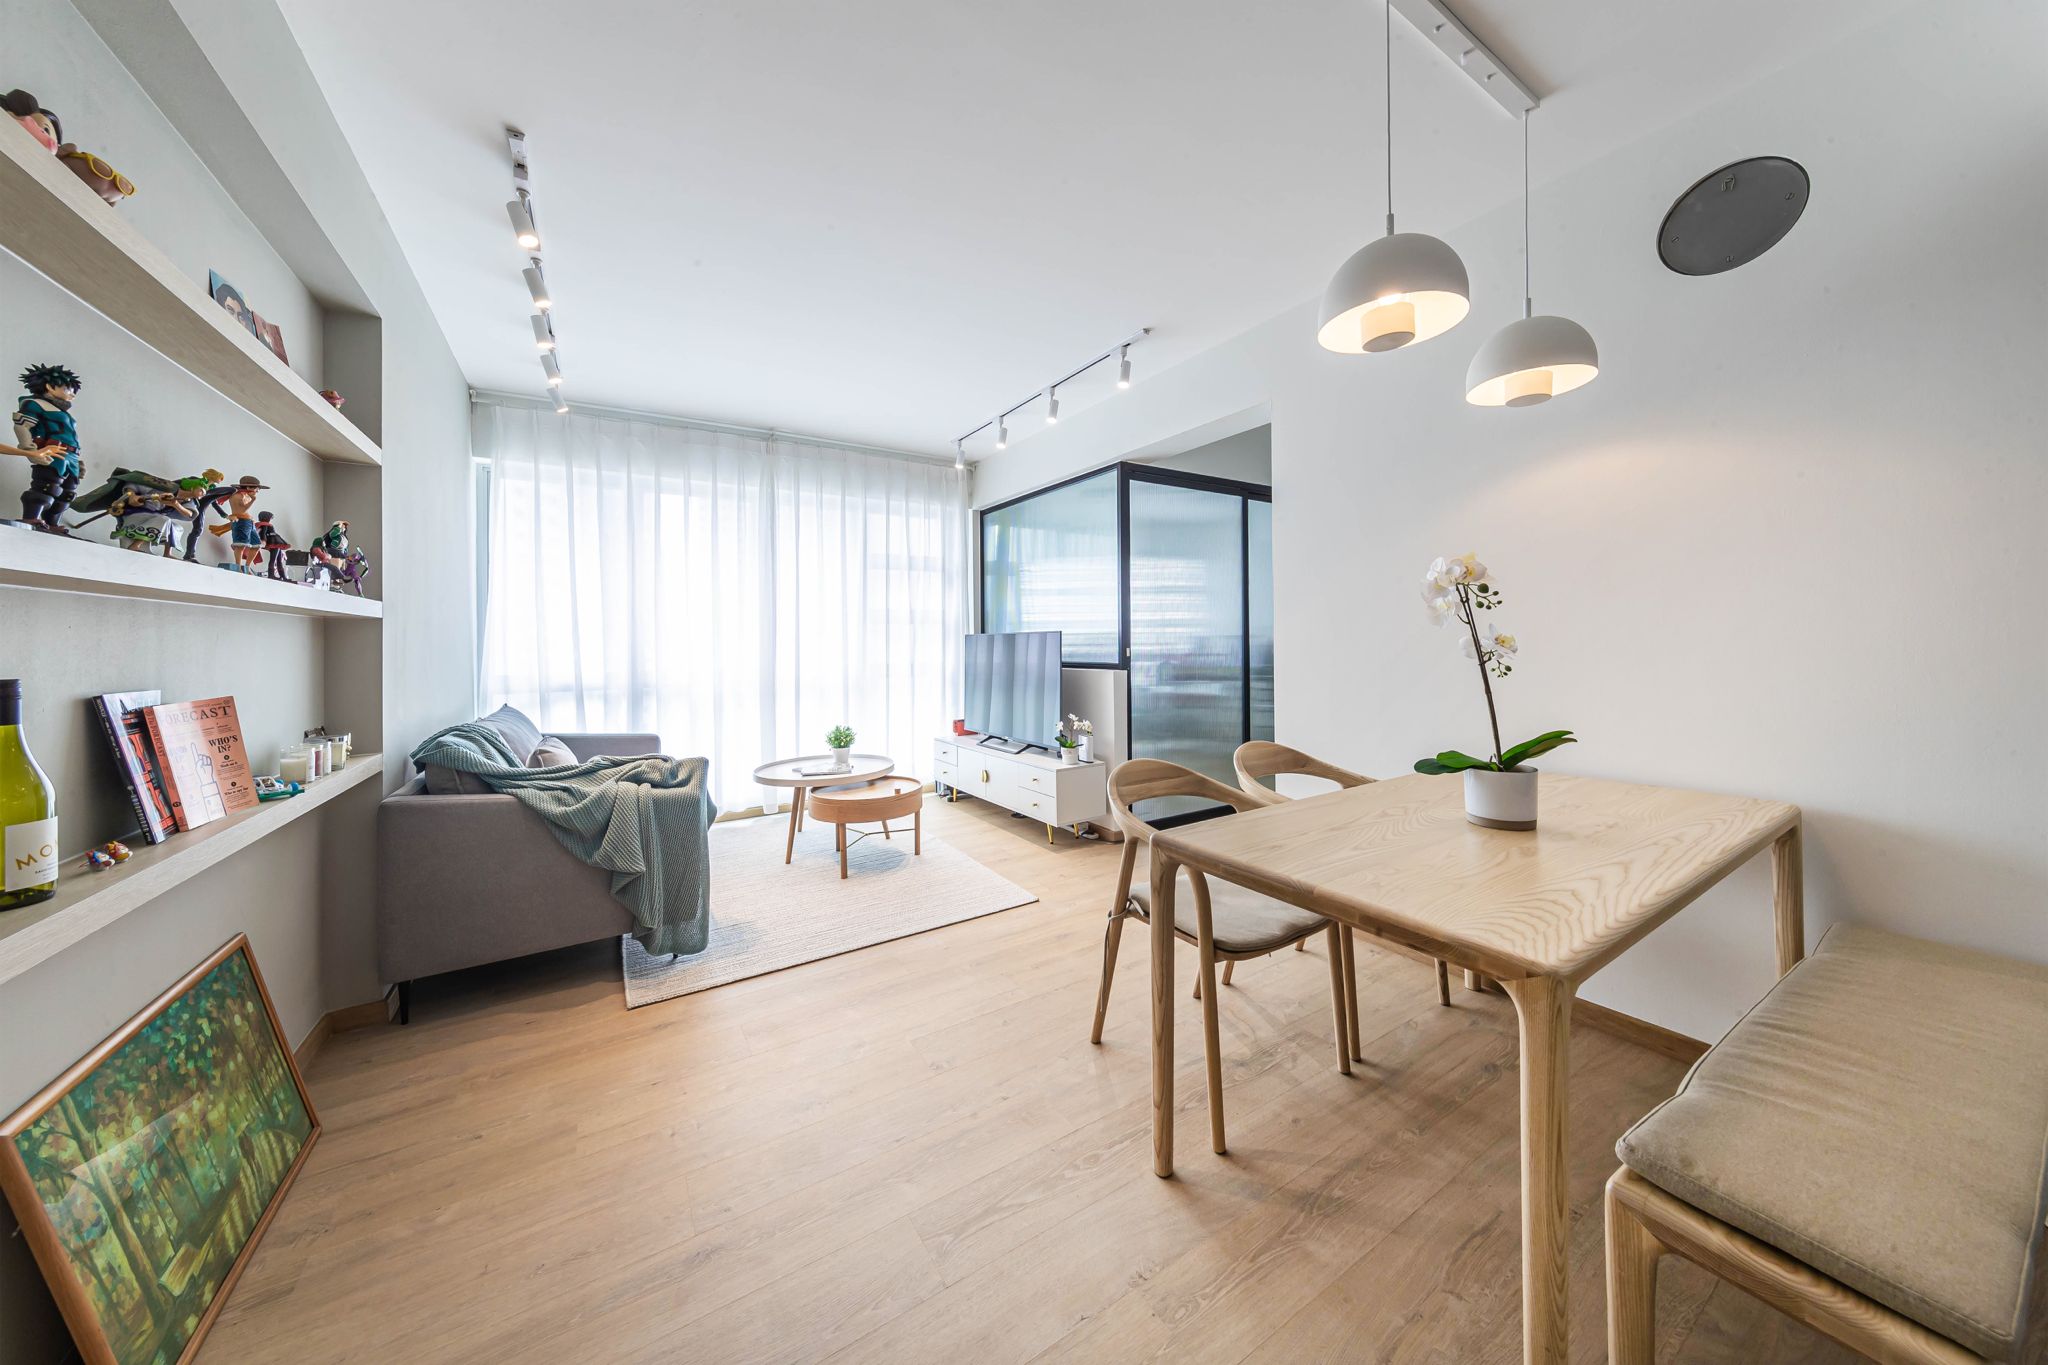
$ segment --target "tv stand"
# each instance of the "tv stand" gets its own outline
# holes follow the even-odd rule
[[[975,746],[1007,754],[1022,754],[1025,750],[1035,747],[1024,741],[1006,739],[999,736],[987,735],[977,741]]]
[[[1068,826],[1076,835],[1083,824],[1107,817],[1107,762],[1065,764],[1056,757],[1034,752],[1014,752],[947,735],[935,741],[935,786],[954,800],[963,795],[977,797],[1045,826],[1049,843],[1057,826]]]

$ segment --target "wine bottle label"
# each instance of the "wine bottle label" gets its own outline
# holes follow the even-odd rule
[[[59,872],[58,842],[58,821],[54,816],[43,820],[9,825],[4,830],[4,891],[13,892],[46,885],[57,880]]]

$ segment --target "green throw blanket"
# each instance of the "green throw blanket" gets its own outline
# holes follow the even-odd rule
[[[556,839],[586,864],[611,872],[611,891],[640,926],[634,936],[650,954],[697,954],[705,949],[710,927],[708,830],[718,811],[706,791],[708,762],[701,758],[673,759],[657,755],[626,758],[602,757],[570,766],[527,768],[494,728],[472,721],[436,732],[412,751],[411,760],[473,774],[495,791],[514,797],[546,820]]]

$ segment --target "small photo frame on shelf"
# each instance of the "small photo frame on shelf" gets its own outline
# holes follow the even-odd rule
[[[0,1183],[86,1365],[191,1360],[322,1131],[244,934],[235,936],[0,1125]]]
[[[240,291],[216,271],[209,270],[209,290],[216,302],[253,335],[259,336],[254,313],[248,306]]]
[[[280,328],[275,324],[264,319],[259,314],[252,314],[256,335],[277,357],[280,361],[288,365],[289,361]]]

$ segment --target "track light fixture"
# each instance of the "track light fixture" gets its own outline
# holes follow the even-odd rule
[[[537,349],[542,352],[553,352],[556,348],[556,344],[548,318],[544,314],[534,313],[530,319]]]
[[[964,445],[964,438],[956,439],[956,454],[955,469],[961,469],[965,468]]]
[[[547,377],[546,382],[549,388],[559,388],[562,383],[562,377],[556,356],[552,353],[543,353],[540,358],[541,365]]]
[[[555,400],[555,410],[558,415],[565,415],[569,413],[570,409],[566,400],[557,392]]]
[[[517,242],[521,249],[529,252],[540,250],[541,242],[524,192],[506,204],[506,209],[514,230]]]
[[[994,449],[1001,451],[1008,448],[1008,417],[1042,398],[1046,401],[1046,423],[1057,424],[1060,419],[1060,403],[1058,389],[1096,366],[1114,358],[1118,361],[1117,389],[1129,388],[1131,372],[1130,348],[1149,337],[1151,328],[1144,328],[1094,356],[1028,397],[1002,410],[994,417],[969,430],[956,439],[956,450],[963,450],[965,441],[992,427],[995,433]]]
[[[524,269],[522,275],[528,288],[534,307],[543,313],[551,310],[552,304],[538,260],[534,264]]]

